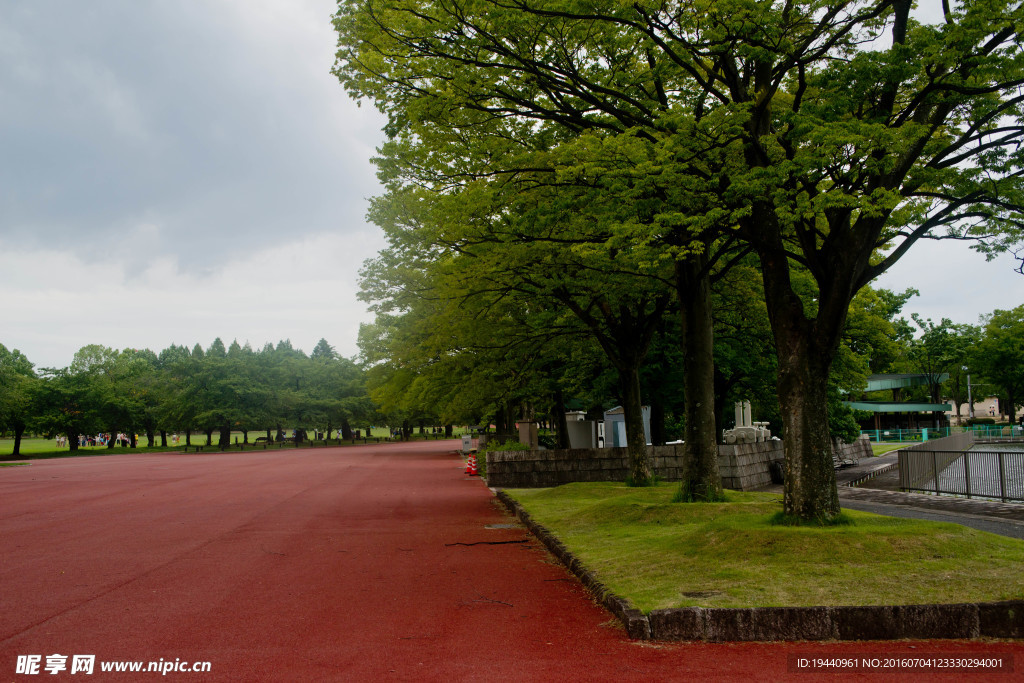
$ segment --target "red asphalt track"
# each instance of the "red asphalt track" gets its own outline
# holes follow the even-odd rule
[[[247,453],[133,455],[40,460],[23,467],[0,467],[0,681],[63,680],[153,680],[159,673],[101,673],[100,661],[210,662],[210,673],[170,672],[165,678],[181,681],[582,680],[836,680],[789,670],[790,655],[838,657],[873,653],[1014,656],[1013,674],[909,672],[847,676],[869,680],[1008,680],[1024,678],[1024,647],[1014,641],[760,644],[644,643],[630,641],[606,611],[521,528],[487,528],[511,522],[481,480],[464,476],[452,442],[420,443]],[[17,674],[18,655],[56,655],[95,654],[94,674]]]

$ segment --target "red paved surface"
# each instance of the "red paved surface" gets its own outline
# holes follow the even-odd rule
[[[446,680],[686,680],[694,679],[814,680],[817,676],[789,672],[788,657],[797,653],[833,656],[870,653],[1014,654],[1024,670],[1023,646],[1009,642],[952,642],[733,644],[646,644],[629,641],[605,611],[521,529],[488,529],[486,525],[510,522],[481,481],[463,476],[452,442],[238,454],[134,455],[35,461],[30,466],[0,468],[0,680],[151,680],[160,673],[101,674],[99,661],[210,661],[211,673],[169,673],[166,678],[183,681]],[[95,674],[16,675],[17,656],[86,654],[96,654]],[[864,675],[869,680],[939,679],[934,674]],[[1022,675],[957,674],[947,679],[1008,680]],[[532,542],[500,545],[450,545],[512,539]]]

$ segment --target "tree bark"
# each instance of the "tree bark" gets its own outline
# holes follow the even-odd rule
[[[659,446],[665,444],[667,440],[666,419],[666,415],[664,405],[661,401],[655,401],[651,400],[650,423],[651,439],[652,445]]]
[[[718,449],[716,428],[712,309],[710,293],[710,278],[707,269],[707,257],[702,254],[676,262],[676,280],[681,316],[685,391],[684,396],[685,425],[684,429],[686,472],[682,487],[695,501],[720,500],[722,496],[722,485],[718,462]]]
[[[839,344],[853,290],[849,283],[828,282],[830,288],[820,290],[817,315],[808,319],[802,301],[792,288],[787,257],[780,248],[760,252],[767,310],[775,341],[778,361],[777,392],[784,426],[783,437],[786,458],[783,509],[785,514],[809,521],[824,521],[834,518],[840,511],[832,453],[832,444],[828,421],[828,382],[831,365]],[[836,271],[843,270],[842,264],[833,264]]]
[[[827,520],[839,514],[840,510],[832,452],[832,444],[828,422],[827,389],[831,354],[813,345],[801,334],[792,334],[788,345],[778,347],[787,349],[787,353],[780,353],[778,375],[778,395],[785,428],[783,437],[786,459],[783,507],[785,514],[808,520]]]
[[[647,486],[653,483],[653,474],[648,455],[642,415],[642,406],[638,363],[619,370],[619,380],[622,393],[626,432],[627,450],[630,466],[630,486]]]
[[[570,447],[565,409],[564,395],[561,386],[556,386],[554,397],[553,415],[552,415],[555,426],[557,441],[558,449],[567,449]]]
[[[20,456],[20,447],[26,426],[24,425],[15,425],[14,430],[14,435],[12,456]]]

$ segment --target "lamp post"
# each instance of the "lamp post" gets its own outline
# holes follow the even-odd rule
[[[970,375],[968,371],[967,378],[968,401],[969,405],[969,416],[972,421],[975,416],[974,407],[972,397]],[[962,368],[966,373],[968,370],[967,366],[962,366]]]

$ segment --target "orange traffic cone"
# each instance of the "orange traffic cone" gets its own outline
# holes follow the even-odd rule
[[[478,475],[478,473],[475,455],[471,454],[470,455],[467,462],[467,467],[466,474],[473,476]]]

